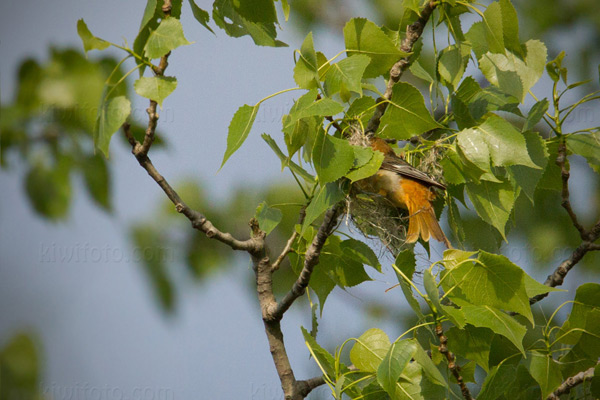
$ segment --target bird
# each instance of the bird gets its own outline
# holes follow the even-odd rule
[[[374,137],[369,140],[371,148],[384,154],[384,159],[380,168],[377,173],[363,182],[361,186],[366,187],[371,191],[387,198],[395,207],[408,210],[409,218],[409,224],[406,239],[406,243],[415,243],[419,237],[426,242],[432,237],[438,241],[444,243],[447,248],[453,248],[443,232],[437,220],[431,201],[435,199],[435,193],[430,189],[434,187],[445,191],[446,186],[436,181],[398,156],[386,141],[378,137]]]

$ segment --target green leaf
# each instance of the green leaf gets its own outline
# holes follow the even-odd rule
[[[537,102],[536,102],[529,112],[525,123],[522,129],[523,132],[533,129],[536,124],[540,121],[548,109],[549,105],[549,101],[545,98]]]
[[[521,133],[515,129],[511,123],[500,117],[495,115],[490,115],[490,117],[481,125],[476,129],[482,133],[482,138],[488,145],[492,161],[495,166],[501,166],[522,165],[537,169],[541,169],[531,159],[529,155],[525,139]]]
[[[360,54],[362,55],[354,55],[344,59],[335,64],[331,64],[325,73],[325,90],[328,96],[332,96],[342,90],[352,91],[357,93],[362,96],[362,90],[361,81],[366,68],[370,62],[370,58],[368,56]]]
[[[378,259],[376,255],[373,251],[368,245],[361,241],[354,239],[350,238],[345,240],[341,242],[340,247],[345,257],[348,257],[374,268],[379,272],[381,272],[381,266]]]
[[[341,189],[338,184],[334,182],[327,183],[329,184],[322,185],[309,204],[306,209],[306,214],[301,233],[302,235],[308,227],[320,216],[328,209],[339,202],[344,199],[344,193]]]
[[[52,220],[57,220],[66,217],[69,208],[71,196],[71,188],[69,176],[70,168],[68,160],[62,158],[54,168],[50,168],[40,163],[34,164],[28,172],[25,178],[25,187],[28,198],[32,206],[37,213]]]
[[[488,145],[485,139],[485,135],[476,129],[466,129],[459,132],[457,136],[457,143],[465,157],[483,171],[491,172],[490,161],[490,153]]]
[[[137,94],[141,96],[157,102],[162,107],[162,103],[166,97],[167,97],[174,91],[177,86],[177,80],[175,77],[155,76],[153,77],[140,77],[134,84],[134,88]]]
[[[488,81],[505,92],[513,95],[523,101],[528,92],[535,84],[539,79],[543,73],[547,55],[547,51],[544,44],[536,40],[531,40],[525,43],[527,51],[527,55],[524,62],[514,54],[509,52],[505,54],[493,54],[489,52],[483,55],[479,60],[479,66],[482,72]]]
[[[183,29],[180,21],[173,17],[164,18],[154,32],[153,30],[150,34],[144,48],[146,56],[151,59],[159,58],[178,47],[191,44],[184,36]]]
[[[301,329],[306,345],[314,356],[319,365],[329,377],[335,377],[335,360],[331,354],[324,349],[318,344],[313,336],[302,326]]]
[[[518,55],[522,55],[521,44],[519,38],[518,16],[516,11],[510,0],[500,0],[499,3],[501,11],[503,40],[506,49]]]
[[[345,140],[336,138],[329,135],[323,131],[318,133],[317,138],[314,145],[312,154],[313,164],[319,178],[319,181],[322,185],[336,180],[348,173],[354,162],[354,152],[352,146]]]
[[[96,147],[108,158],[109,154],[109,146],[112,135],[122,126],[131,112],[131,102],[124,96],[119,96],[110,99],[102,104],[99,110],[96,125],[96,130],[94,136],[94,142]]]
[[[155,14],[157,7],[157,0],[148,0],[145,9],[140,26],[139,31],[143,30],[144,27],[148,24]]]
[[[378,369],[381,362],[386,355],[391,345],[388,337],[381,329],[373,328],[368,330],[359,337],[350,352],[350,359],[354,366],[360,370],[366,372],[376,372]]]
[[[375,99],[369,96],[360,97],[353,101],[346,111],[346,118],[355,118],[361,120],[365,126],[373,114],[373,111],[375,103]]]
[[[461,327],[465,326],[465,320],[461,310],[450,306],[446,306],[441,304],[439,296],[439,291],[433,276],[429,270],[423,270],[423,281],[426,292],[433,307],[435,312],[445,315],[454,325]]]
[[[488,46],[489,51],[493,53],[499,53],[503,54],[505,52],[503,28],[502,23],[502,13],[500,3],[494,2],[489,5],[486,9],[483,16],[483,23],[485,31],[485,36]]]
[[[163,235],[154,228],[147,226],[138,226],[133,229],[132,236],[133,240],[137,248],[148,250],[144,254],[151,254],[141,260],[145,272],[148,277],[155,295],[164,311],[170,312],[174,310],[176,301],[175,294],[174,285],[165,263],[168,256],[164,253],[167,249],[164,244],[164,240]]]
[[[597,398],[600,398],[600,364],[599,364],[595,367],[594,372],[594,374],[591,380],[591,387],[590,385],[591,394]]]
[[[566,55],[563,50],[555,59],[547,63],[546,68],[547,72],[550,77],[554,82],[558,82],[561,77],[562,77],[564,83],[567,84],[567,69],[562,66],[562,61]]]
[[[434,78],[431,75],[418,61],[419,60],[414,60],[416,61],[412,62],[409,68],[410,72],[416,77],[423,80],[428,83],[431,84],[435,82]]]
[[[318,69],[317,56],[314,47],[312,31],[310,32],[304,40],[299,52],[299,58],[294,68],[294,80],[299,87],[306,89],[310,89],[318,87],[319,73]]]
[[[110,190],[110,175],[105,160],[99,155],[93,155],[84,158],[82,164],[82,170],[85,181],[86,189],[96,204],[107,211],[111,211]]]
[[[255,216],[258,221],[261,230],[263,230],[267,235],[271,233],[274,228],[281,222],[283,215],[281,210],[268,206],[267,202],[263,202],[258,205],[256,211]]]
[[[289,18],[290,11],[290,7],[288,1],[286,0],[281,0],[283,12],[284,12],[285,21],[287,22]]]
[[[357,285],[367,280],[371,280],[364,270],[363,261],[355,259],[352,255],[345,253],[345,247],[342,246],[342,241],[336,236],[330,236],[327,241],[321,253],[320,264],[324,269],[330,278],[338,285],[343,288]]]
[[[453,353],[461,356],[466,359],[475,361],[479,365],[487,372],[488,370],[488,360],[490,351],[491,343],[494,334],[489,328],[479,328],[467,323],[462,330],[453,326],[444,333],[448,340],[448,347]]]
[[[109,47],[110,43],[102,39],[95,37],[88,28],[86,24],[83,19],[79,19],[77,23],[77,31],[83,43],[84,51],[87,54],[88,51],[96,49],[99,50],[103,50]]]
[[[527,274],[525,272],[524,277],[524,283],[526,292],[528,297],[531,298],[541,294],[552,292],[564,291],[565,290],[547,286],[537,281]]]
[[[425,106],[423,97],[417,88],[407,83],[399,82],[393,87],[391,100],[390,98],[386,111],[381,119],[379,134],[385,137],[393,138],[401,140],[406,140],[412,137],[433,129],[443,127],[434,120],[429,111]]]
[[[545,142],[539,134],[534,132],[527,131],[522,133],[526,141],[528,153],[534,163],[539,168],[536,169],[521,165],[515,165],[508,167],[514,182],[524,192],[533,205],[535,191],[548,162],[548,153],[546,147]]]
[[[234,115],[229,125],[227,141],[227,146],[220,169],[224,166],[226,162],[233,153],[239,149],[247,138],[250,132],[257,115],[259,107],[259,103],[253,106],[244,105],[239,108]]]
[[[585,283],[578,288],[575,297],[572,311],[559,332],[560,342],[569,345],[573,345],[570,351],[561,358],[560,362],[563,367],[562,371],[565,376],[570,376],[591,367],[595,365],[600,357],[600,338],[598,334],[600,331],[600,284],[596,283]]]
[[[412,358],[417,349],[416,345],[414,340],[398,340],[392,344],[377,370],[377,380],[383,389],[393,397],[396,390],[396,386],[402,373]]]
[[[479,61],[483,54],[488,53],[489,49],[486,38],[486,27],[483,21],[480,21],[473,24],[465,36],[471,45],[474,53]]]
[[[467,64],[469,59],[470,47],[463,45],[461,47],[454,45],[447,48],[442,51],[438,61],[438,72],[444,83],[451,88],[457,88],[465,72]]]
[[[212,33],[214,34],[214,32],[210,27],[208,24],[210,17],[208,12],[204,10],[197,6],[194,0],[189,0],[189,3],[193,14],[195,19],[208,30]]]
[[[44,397],[39,392],[41,387],[40,376],[40,365],[41,363],[36,344],[28,334],[20,333],[9,338],[3,340],[4,347],[0,349],[0,364],[2,367],[2,385],[0,387],[3,399],[40,399]]]
[[[400,252],[396,257],[395,264],[404,274],[408,279],[412,279],[414,273],[416,268],[416,262],[414,253],[409,248]],[[400,287],[408,303],[419,319],[423,319],[424,315],[421,310],[419,303],[415,298],[409,283],[396,271]]]
[[[505,227],[510,215],[515,202],[515,195],[513,187],[511,183],[506,181],[499,183],[491,182],[482,180],[479,184],[471,183],[466,184],[467,193],[473,204],[478,215],[486,222],[496,228],[503,238],[505,238]]]
[[[283,154],[283,153],[275,141],[267,134],[263,133],[261,136],[281,161],[282,163],[282,169],[288,167],[292,172],[301,177],[309,183],[314,184],[316,179],[304,169],[297,164],[290,160],[290,158]]]
[[[458,249],[449,249],[444,251],[443,255],[443,259],[444,267],[448,270],[453,269],[459,265],[463,262],[471,258],[472,256],[477,254],[478,252],[460,250]]]
[[[213,19],[220,28],[224,29],[227,34],[232,37],[239,37],[250,34],[255,44],[263,46],[282,47],[288,45],[276,39],[277,33],[274,22],[253,22],[240,14],[240,2],[231,0],[216,0],[213,4]],[[265,16],[254,18],[260,20],[265,21],[273,18],[269,11]],[[252,8],[251,2],[244,1],[248,4],[243,7],[247,8]],[[262,2],[268,0],[258,0]],[[250,10],[247,12],[254,12]],[[259,12],[262,10],[255,10]]]
[[[343,106],[339,103],[331,99],[324,98],[312,103],[305,108],[298,110],[296,117],[299,118],[305,118],[311,116],[333,116],[343,111]]]
[[[494,400],[502,396],[515,380],[517,376],[517,367],[514,365],[506,363],[502,363],[497,366],[493,367],[483,383],[481,391],[477,397],[477,400]]]
[[[278,23],[274,1],[272,0],[237,0],[232,3],[241,17],[251,22],[260,23]]]
[[[595,172],[600,174],[600,131],[588,134],[575,134],[567,136],[566,143],[568,149],[575,154],[583,156],[587,161],[590,166]]]
[[[471,304],[491,306],[497,308],[516,312],[524,316],[533,324],[533,318],[524,281],[526,273],[504,256],[480,251],[478,258],[479,262],[467,262],[449,271],[448,289],[456,285],[458,290],[454,290],[449,296],[455,299],[463,296]]]
[[[419,364],[423,369],[423,371],[432,383],[444,387],[448,386],[446,381],[441,373],[435,365],[427,353],[415,339],[416,348],[416,352],[414,354],[414,358],[415,362]]]
[[[525,353],[523,346],[523,339],[527,331],[526,327],[517,322],[514,318],[510,316],[498,309],[488,306],[462,305],[462,309],[466,318],[467,323],[477,327],[488,328],[496,333],[505,337],[511,341],[524,355]]]
[[[385,157],[383,153],[376,151],[374,151],[369,148],[361,148],[354,146],[355,155],[364,150],[371,154],[371,158],[365,163],[357,167],[356,158],[355,159],[355,167],[345,176],[353,182],[369,177],[375,174],[379,169]]]
[[[527,352],[527,356],[524,363],[532,377],[539,383],[542,393],[542,398],[546,398],[562,383],[563,379],[559,366],[553,358],[549,354],[545,354],[535,351]]]
[[[344,35],[346,49],[348,56],[356,54],[362,54],[367,55],[370,59],[370,63],[367,67],[364,74],[364,78],[373,78],[387,73],[394,63],[409,54],[400,51],[389,37],[378,26],[364,18],[352,18],[345,26],[343,31]]]

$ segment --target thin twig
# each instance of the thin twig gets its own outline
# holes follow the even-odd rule
[[[554,287],[562,285],[566,276],[571,269],[590,251],[600,250],[600,244],[593,243],[600,238],[600,219],[590,230],[586,230],[579,222],[570,202],[570,195],[568,183],[570,176],[567,157],[567,150],[564,141],[559,142],[556,164],[561,168],[562,186],[561,196],[562,198],[561,205],[567,212],[574,226],[579,232],[582,242],[573,252],[569,258],[563,261],[545,281],[544,285]],[[549,293],[544,293],[529,299],[531,305],[536,303],[549,295]]]
[[[150,100],[150,104],[146,111],[147,111],[149,117],[148,120],[148,125],[146,129],[143,142],[140,151],[142,155],[147,155],[151,146],[154,141],[156,128],[159,117],[157,110],[157,102],[154,100]],[[156,76],[164,76],[165,71],[168,66],[168,59],[171,53],[170,51],[160,58],[159,65],[151,67]],[[172,4],[171,0],[165,0],[163,5],[162,10],[166,17],[170,17],[172,8]]]
[[[378,104],[373,115],[367,124],[366,135],[373,135],[379,127],[381,119],[387,107],[388,101],[391,100],[393,87],[400,79],[403,73],[410,65],[410,57],[404,57],[394,64],[390,71],[390,78],[387,83],[386,90],[382,99],[378,99]],[[432,14],[436,6],[436,2],[430,0],[421,12],[418,20],[412,24],[407,26],[406,31],[406,35],[401,44],[401,50],[406,53],[411,53],[416,42],[422,35],[424,28]]]
[[[281,253],[276,260],[272,265],[272,271],[275,271],[279,269],[280,265],[288,254],[293,250],[292,247],[293,244],[299,235],[298,231],[295,229],[291,236],[288,240],[284,248]],[[297,224],[302,225],[304,221],[306,214],[306,207],[302,207],[300,211],[298,220]]]
[[[444,355],[448,362],[448,367],[452,373],[460,387],[463,397],[467,400],[473,400],[469,390],[464,382],[463,378],[460,374],[460,368],[457,364],[454,355],[448,350],[447,345],[447,338],[444,334],[441,324],[436,324],[435,332],[438,337],[440,342],[439,349],[440,353]]]
[[[318,264],[321,251],[327,239],[332,233],[337,224],[338,217],[341,212],[341,205],[335,205],[327,211],[317,233],[310,246],[307,250],[305,256],[304,266],[298,278],[291,289],[280,302],[275,310],[271,313],[271,318],[278,320],[282,318],[284,313],[286,312],[296,299],[304,294],[305,290],[309,283],[314,267]]]
[[[558,146],[558,153],[556,163],[561,168],[562,186],[562,190],[561,194],[562,198],[561,205],[567,212],[574,226],[579,232],[582,240],[586,240],[586,231],[583,226],[579,223],[576,215],[571,205],[570,199],[569,186],[568,182],[570,177],[570,173],[568,165],[566,144],[563,139]]]
[[[583,383],[585,380],[589,379],[594,376],[595,367],[591,367],[585,371],[583,371],[573,376],[568,378],[551,394],[547,398],[547,400],[559,400],[560,396],[569,393],[571,389],[578,385]]]
[[[133,139],[132,151],[138,162],[147,172],[150,176],[163,190],[169,199],[173,202],[178,212],[186,216],[192,224],[193,228],[197,229],[205,233],[207,237],[215,239],[229,246],[235,250],[243,250],[252,253],[256,252],[260,247],[258,242],[252,238],[245,240],[239,240],[233,237],[231,234],[222,232],[213,225],[204,215],[197,211],[191,209],[181,198],[162,175],[156,169],[147,155],[143,153],[141,144]],[[133,137],[128,122],[122,125],[126,136],[131,143]]]

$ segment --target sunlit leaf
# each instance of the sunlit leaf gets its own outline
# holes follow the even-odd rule
[[[119,96],[110,99],[102,104],[98,112],[96,127],[96,131],[94,137],[94,141],[97,148],[108,158],[109,152],[109,146],[112,135],[122,126],[131,112],[131,102],[124,96]]]
[[[380,131],[379,132],[382,136],[402,140],[406,140],[429,130],[441,127],[433,118],[424,103],[423,95],[413,86],[407,83],[400,82],[393,86],[392,96],[389,102],[385,113],[381,119]]]
[[[162,108],[162,103],[166,97],[167,97],[174,91],[177,86],[177,79],[174,77],[155,76],[153,77],[143,77],[138,79],[134,84],[134,88],[137,94],[141,96],[156,101]]]
[[[221,166],[222,167],[233,153],[238,150],[247,138],[258,113],[259,104],[252,106],[244,105],[239,108],[234,115],[229,125],[227,141],[227,146]]]
[[[88,28],[86,24],[83,19],[79,19],[77,23],[77,30],[80,37],[83,43],[84,50],[87,55],[88,51],[96,49],[99,50],[103,50],[110,46],[110,43],[102,39],[95,37]]]
[[[183,29],[180,21],[173,17],[163,19],[157,28],[153,31],[150,34],[144,48],[146,55],[151,59],[159,58],[171,51],[183,45],[187,45],[192,44],[184,37]]]

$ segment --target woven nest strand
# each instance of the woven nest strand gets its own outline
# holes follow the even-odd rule
[[[347,212],[354,226],[366,237],[372,239],[377,238],[385,249],[391,252],[394,257],[407,246],[406,239],[406,234],[408,227],[408,213],[395,207],[386,197],[367,191],[359,185],[353,184],[347,202]],[[417,167],[438,181],[442,181],[442,172],[438,161],[440,157],[439,151],[435,148],[423,154]],[[369,147],[369,140],[359,126],[350,126],[348,131],[350,144],[365,147]]]

